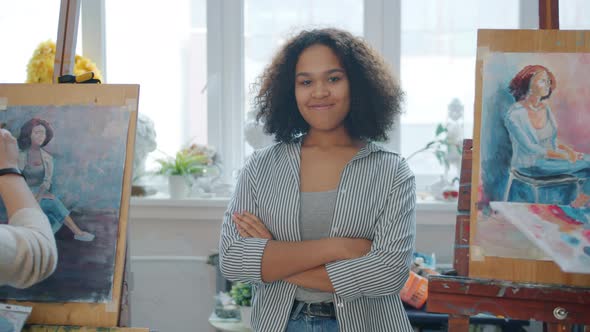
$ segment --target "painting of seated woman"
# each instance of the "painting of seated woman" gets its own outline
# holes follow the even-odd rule
[[[74,234],[74,239],[81,241],[92,241],[95,236],[90,233],[80,229],[70,216],[70,212],[56,196],[51,193],[52,180],[54,169],[53,158],[50,153],[43,149],[53,138],[53,130],[50,124],[46,121],[40,118],[32,118],[21,127],[18,139],[18,145],[20,150],[19,157],[19,167],[25,176],[26,181],[49,220],[54,233],[60,230],[64,222]]]
[[[590,146],[587,142],[590,137],[590,127],[585,125],[590,118],[590,89],[584,80],[590,73],[590,67],[585,56],[581,54],[507,53],[496,53],[489,58],[485,66],[481,135],[481,181],[483,185],[481,203],[493,201],[523,202],[570,205],[576,207],[586,206],[590,201]]]
[[[111,301],[122,194],[128,132],[130,117],[127,107],[103,106],[9,106],[0,116],[0,120],[17,139],[19,148],[19,165],[42,210],[47,216],[58,245],[59,262],[55,273],[43,282],[25,290],[4,287],[0,287],[0,298],[40,302],[80,302],[103,303]],[[0,210],[0,222],[7,222],[4,206]]]

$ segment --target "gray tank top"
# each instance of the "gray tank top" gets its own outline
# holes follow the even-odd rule
[[[337,190],[322,192],[301,192],[300,198],[301,202],[300,207],[300,227],[302,240],[315,240],[329,237],[337,195]],[[298,287],[295,294],[295,298],[300,301],[309,303],[328,302],[333,302],[333,294],[329,292],[323,292],[316,290],[302,287]]]
[[[30,186],[37,186],[41,185],[44,179],[45,173],[44,167],[43,164],[39,165],[37,165],[27,164],[23,171],[24,176],[25,174],[27,184]]]
[[[552,141],[553,137],[554,129],[550,122],[548,118],[547,119],[544,126],[543,127],[539,129],[535,129],[536,131],[537,138],[539,139],[541,145],[546,148],[549,149],[553,149]]]

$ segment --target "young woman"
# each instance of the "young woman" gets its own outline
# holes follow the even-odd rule
[[[573,207],[580,207],[590,201],[590,181],[586,180],[590,177],[590,156],[576,151],[571,147],[559,140],[557,123],[549,104],[549,99],[558,84],[552,72],[544,66],[538,65],[530,65],[525,67],[515,75],[510,84],[509,89],[516,101],[508,110],[503,121],[509,133],[513,151],[511,163],[512,168],[527,176],[538,177],[568,174],[580,177],[582,184],[580,193],[572,203]]]
[[[10,219],[7,225],[0,225],[0,286],[7,285],[19,288],[26,288],[48,277],[56,268],[58,256],[55,240],[46,216],[44,215],[20,173],[17,167],[18,153],[16,139],[6,130],[0,128],[0,197],[3,201]]]
[[[53,158],[43,147],[47,145],[53,137],[53,130],[47,121],[37,118],[33,118],[22,125],[18,139],[18,144],[21,151],[19,155],[19,165],[27,179],[27,183],[33,192],[43,211],[48,217],[54,234],[61,228],[64,223],[74,234],[74,239],[81,241],[91,241],[96,237],[92,234],[81,230],[69,215],[70,213],[60,200],[51,192],[52,181],[54,169]]]
[[[254,290],[252,324],[255,331],[303,331],[314,326],[316,331],[412,331],[398,294],[408,277],[415,236],[415,179],[403,158],[375,144],[373,140],[384,140],[400,108],[402,93],[381,57],[362,40],[346,32],[333,29],[302,31],[285,44],[262,75],[255,103],[268,133],[273,134],[278,143],[254,153],[243,168],[222,225],[220,245],[221,270],[228,279],[253,283]]]

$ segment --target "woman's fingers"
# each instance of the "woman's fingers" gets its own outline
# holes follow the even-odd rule
[[[232,220],[246,232],[252,237],[261,238],[272,239],[272,235],[266,228],[260,219],[253,215],[247,212],[241,214],[234,212],[232,216]]]
[[[240,235],[245,238],[252,237],[248,232],[244,230],[241,226],[237,225],[237,229]]]
[[[0,129],[0,168],[11,168],[17,167],[18,161],[18,151],[16,139],[12,136],[10,132],[4,129]]]
[[[256,232],[263,238],[272,239],[272,235],[268,230],[264,224],[259,218],[252,214],[247,211],[243,211],[245,212],[242,215],[242,219],[256,229]]]
[[[232,220],[233,220],[235,224],[239,234],[243,237],[253,237],[248,231],[241,226],[241,223],[235,214],[235,212],[232,216]]]
[[[243,220],[242,216],[236,213],[232,214],[232,219],[238,228],[238,230],[240,229],[248,235],[247,237],[252,237],[259,238],[262,236],[256,230],[253,226]]]

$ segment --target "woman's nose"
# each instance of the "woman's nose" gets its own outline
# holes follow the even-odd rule
[[[312,92],[312,97],[317,98],[323,98],[329,96],[330,93],[329,90],[324,83],[319,83],[317,84],[316,84],[313,91]]]

